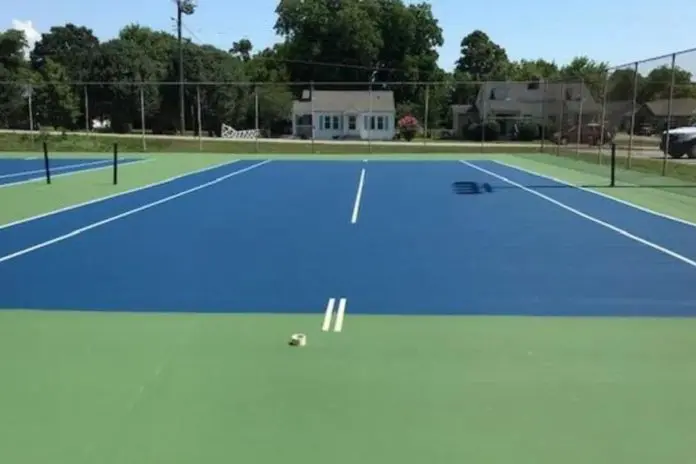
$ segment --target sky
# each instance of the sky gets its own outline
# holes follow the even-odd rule
[[[494,3],[459,0],[430,0],[434,13],[444,33],[445,44],[440,50],[440,66],[451,71],[459,55],[459,44],[464,36],[476,29],[486,32],[492,40],[505,48],[510,58],[515,60],[543,58],[563,65],[579,54],[593,59],[619,65],[696,47],[696,37],[692,32],[696,17],[693,0],[660,0],[658,10],[654,0],[586,0],[578,2],[500,0]],[[101,41],[113,38],[124,25],[135,23],[156,29],[174,31],[175,3],[171,0],[121,0],[117,2],[74,0],[29,0],[24,2],[16,2],[0,11],[0,27],[24,29],[31,41],[37,39],[52,26],[69,22],[90,27]],[[273,31],[277,0],[253,0],[249,2],[229,0],[199,0],[195,15],[185,18],[185,34],[197,42],[209,43],[224,49],[230,48],[232,42],[244,38],[250,39],[255,49],[261,49],[280,40]],[[696,74],[696,51],[678,56],[676,64]],[[670,64],[671,57],[640,65],[640,70]]]

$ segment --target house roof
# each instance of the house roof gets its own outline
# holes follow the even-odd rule
[[[362,113],[372,111],[380,112],[391,111],[395,111],[393,91],[377,90],[371,92],[367,91],[336,91],[314,90],[311,95],[311,101],[297,100],[293,102],[293,112],[296,114],[308,114],[313,111],[328,112],[338,112],[336,113],[349,112]],[[370,95],[373,99],[370,105]]]
[[[672,99],[671,116],[683,117],[692,115],[696,110],[696,99],[688,98],[682,99]],[[654,116],[665,117],[669,115],[670,111],[668,99],[661,99],[648,102],[645,105]]]
[[[482,83],[477,100],[477,104],[485,103],[486,108],[496,112],[513,111],[525,112],[545,106],[548,114],[552,114],[561,111],[561,104],[565,102],[567,110],[574,111],[579,111],[581,104],[583,111],[596,112],[601,110],[601,106],[597,104],[587,86],[580,82],[557,83],[539,82],[537,86],[533,86],[531,82],[497,81],[489,81]]]

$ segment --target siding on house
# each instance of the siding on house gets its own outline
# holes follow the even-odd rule
[[[378,140],[389,140],[393,138],[395,133],[395,109],[393,92],[380,90],[372,91],[336,91],[314,90],[306,100],[293,101],[293,135],[298,136],[312,136],[316,139],[355,138]],[[311,121],[316,122],[312,126]]]

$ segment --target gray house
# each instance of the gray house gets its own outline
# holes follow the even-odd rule
[[[393,92],[382,90],[369,91],[317,90],[312,91],[304,90],[302,99],[293,102],[292,115],[292,132],[295,137],[309,138],[313,137],[318,140],[326,140],[351,138],[368,140],[391,140],[394,136],[396,131],[395,108]]]
[[[481,83],[475,104],[481,120],[494,119],[500,123],[502,135],[510,133],[514,125],[523,121],[560,127],[574,125],[579,122],[586,123],[599,120],[601,112],[601,105],[597,104],[587,86],[579,82],[564,83],[537,81],[525,82],[503,81],[490,81]],[[452,118],[456,121],[459,116],[455,113]]]

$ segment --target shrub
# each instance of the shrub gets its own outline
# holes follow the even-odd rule
[[[467,132],[469,140],[482,141],[480,140],[489,141],[493,141],[498,140],[501,131],[500,126],[497,122],[491,120],[484,123],[475,123],[469,126]]]
[[[533,141],[541,139],[541,126],[537,124],[529,122],[524,122],[518,125],[518,140],[523,141]]]
[[[418,128],[418,122],[416,118],[410,115],[406,115],[398,121],[398,126],[400,137],[410,142],[415,136],[417,132]]]

